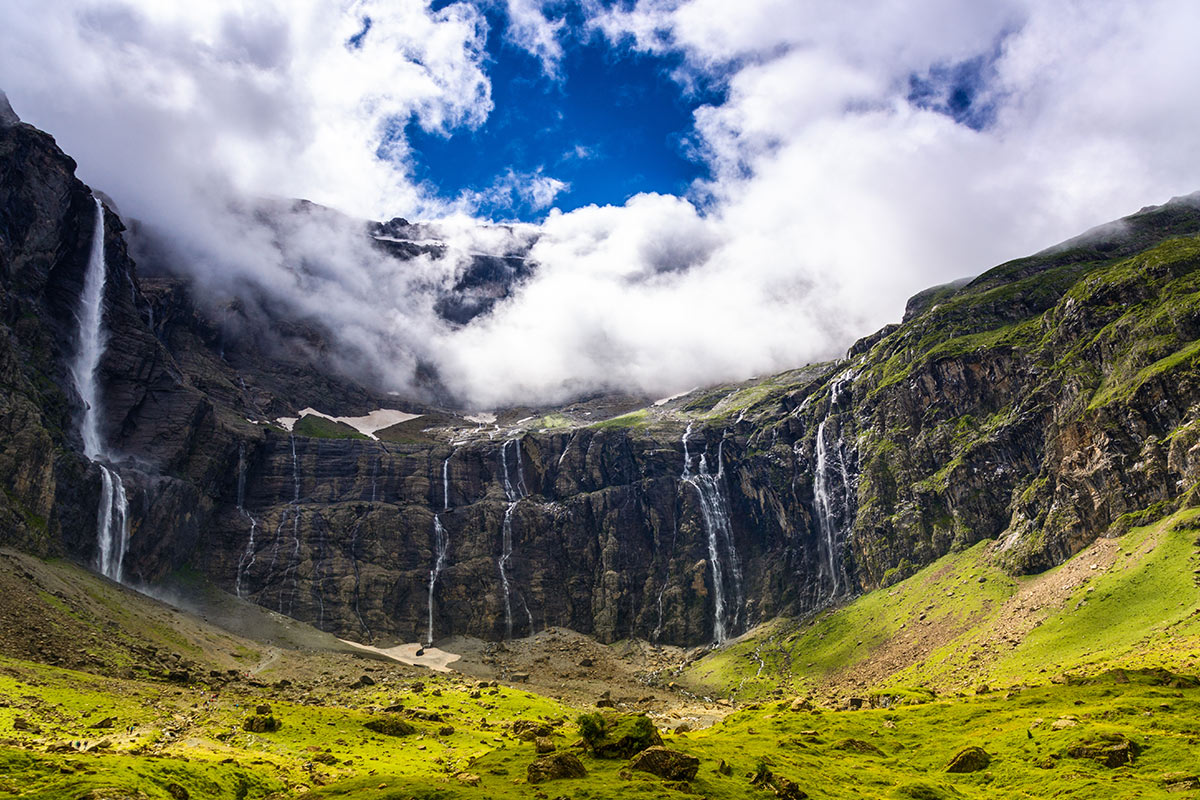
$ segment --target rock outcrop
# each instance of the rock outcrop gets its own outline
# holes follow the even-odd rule
[[[321,365],[325,336],[319,320],[289,318],[264,295],[232,300],[218,311],[167,269],[139,278],[115,213],[106,213],[104,238],[110,276],[104,301],[109,343],[100,367],[104,431],[130,495],[131,537],[125,572],[134,581],[153,581],[188,565],[231,592],[354,640],[423,640],[463,633],[496,640],[561,625],[610,641],[632,636],[685,646],[719,641],[776,614],[806,612],[895,581],[953,549],[990,538],[1014,572],[1052,567],[1091,541],[1190,502],[1200,477],[1200,241],[1200,200],[1193,196],[1141,211],[1116,227],[913,298],[904,321],[857,342],[846,359],[740,384],[701,390],[658,404],[626,398],[593,399],[560,409],[513,410],[489,428],[447,411],[398,399]],[[83,409],[67,372],[77,337],[74,309],[81,290],[95,207],[71,160],[41,131],[6,117],[0,129],[0,493],[0,544],[92,561],[101,472],[82,455],[77,423]],[[371,439],[332,425],[290,433],[275,422],[308,406],[347,417],[388,406],[422,414]],[[512,290],[536,265],[507,258],[476,265],[453,312],[469,319],[483,299]],[[395,221],[365,229],[398,259],[414,256]],[[273,319],[271,345],[238,303],[250,302]]]

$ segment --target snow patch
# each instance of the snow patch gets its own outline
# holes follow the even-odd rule
[[[411,666],[423,666],[438,672],[450,672],[449,664],[458,661],[461,655],[441,650],[435,647],[424,647],[420,655],[416,654],[422,650],[422,646],[418,643],[407,643],[388,648],[380,648],[343,639],[338,639],[343,643],[364,651],[372,652]]]
[[[420,417],[420,414],[413,414],[393,409],[377,409],[364,416],[350,417],[337,417],[319,411],[310,407],[300,410],[300,417],[281,417],[276,419],[277,423],[290,433],[301,417],[310,415],[345,424],[372,439],[377,439],[376,432],[400,423]]]

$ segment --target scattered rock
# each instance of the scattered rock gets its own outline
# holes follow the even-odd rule
[[[367,729],[383,735],[399,737],[413,734],[417,732],[416,727],[404,720],[394,716],[387,716],[370,720],[363,724]]]
[[[805,792],[801,790],[798,784],[786,778],[776,776],[771,784],[777,797],[783,800],[805,800],[809,797]]]
[[[946,771],[950,773],[967,773],[976,772],[984,769],[991,763],[991,757],[983,748],[976,746],[971,746],[961,750],[954,756],[946,767]]]
[[[1067,749],[1066,754],[1070,758],[1091,759],[1105,767],[1114,768],[1132,764],[1140,753],[1140,748],[1137,743],[1119,734],[1113,734],[1096,739],[1080,743]]]
[[[1171,793],[1189,791],[1200,789],[1200,775],[1194,772],[1173,772],[1162,775],[1162,780],[1167,791]]]
[[[551,736],[553,729],[549,724],[542,722],[530,720],[519,720],[513,723],[512,728],[513,734],[519,739],[523,741],[532,741],[538,738]]]
[[[838,741],[833,745],[834,749],[863,754],[882,756],[885,755],[879,748],[865,741],[849,738]]]
[[[584,777],[588,774],[578,757],[571,753],[560,752],[540,758],[529,765],[527,771],[527,780],[531,785],[553,780]]]
[[[630,769],[650,773],[671,781],[690,781],[694,779],[699,768],[699,758],[661,746],[654,746],[646,749],[636,755],[629,764]]]
[[[114,717],[108,717],[89,726],[92,729],[111,729],[114,725],[116,721]]]
[[[272,714],[272,707],[268,704],[260,704],[256,706],[255,713],[258,715],[264,715],[264,716]]]
[[[269,733],[278,731],[282,726],[281,721],[270,715],[256,715],[249,716],[243,723],[243,729],[249,732],[258,733]]]
[[[439,728],[438,733],[439,735],[444,737],[453,735],[455,733],[455,729],[449,725],[444,725]]]
[[[794,712],[811,711],[813,708],[813,704],[811,700],[807,698],[798,698],[794,699],[789,707],[790,711]]]
[[[459,772],[454,776],[457,781],[468,786],[478,786],[482,779],[476,774],[465,772]]]

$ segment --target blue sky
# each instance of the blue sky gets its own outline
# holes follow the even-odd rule
[[[567,211],[591,204],[620,204],[641,191],[684,195],[692,181],[707,174],[704,163],[693,155],[692,112],[702,104],[721,104],[724,95],[715,80],[684,88],[671,75],[682,59],[676,54],[648,54],[614,46],[599,35],[584,38],[576,34],[582,26],[568,16],[570,31],[561,39],[564,49],[558,78],[546,75],[541,60],[511,42],[506,35],[508,20],[503,5],[483,7],[489,24],[486,67],[491,83],[494,109],[480,128],[458,127],[447,134],[426,132],[414,119],[392,133],[406,135],[414,153],[409,165],[416,180],[434,187],[437,194],[450,200],[466,192],[476,196],[478,213],[492,219],[536,220],[544,217],[549,207],[541,207],[515,192],[487,192],[511,173],[519,183],[523,176],[538,174],[568,183],[551,205]]]
[[[765,374],[841,355],[854,339],[901,317],[907,296],[1036,251],[1142,207],[1200,189],[1200,104],[1195,103],[1200,5],[1193,0],[854,0],[846,3],[791,0],[233,0],[8,0],[0,4],[0,76],[16,113],[53,136],[78,163],[80,178],[113,198],[123,216],[172,233],[201,285],[220,291],[250,280],[293,307],[326,319],[350,358],[404,388],[416,365],[435,364],[446,385],[477,408],[566,398],[615,388],[662,397],[695,386]],[[360,219],[403,217],[432,223],[457,257],[394,263],[361,243],[361,228],[297,214],[286,237],[265,236],[239,211],[262,198],[304,198]],[[436,314],[438,287],[453,286],[471,252],[511,252],[533,242],[534,273],[490,313],[465,326],[448,324]],[[298,260],[328,265],[320,292],[294,279]],[[521,198],[519,189],[541,186],[540,203]]]

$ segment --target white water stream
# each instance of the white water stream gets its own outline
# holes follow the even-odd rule
[[[95,198],[96,215],[90,255],[77,313],[79,328],[78,350],[70,369],[76,389],[85,407],[80,429],[85,455],[100,467],[102,484],[97,517],[97,546],[96,567],[103,575],[121,583],[123,576],[123,564],[129,536],[128,501],[122,480],[118,472],[103,462],[110,461],[100,430],[101,404],[97,371],[108,342],[108,334],[104,327],[103,310],[104,293],[107,276],[104,230],[104,208],[102,202]]]

